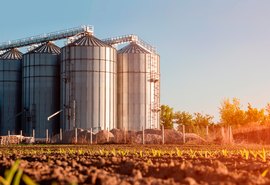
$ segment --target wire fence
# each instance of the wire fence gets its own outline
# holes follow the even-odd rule
[[[160,129],[146,129],[142,128],[140,131],[115,129],[109,130],[101,130],[97,132],[93,132],[92,128],[88,129],[84,129],[76,128],[72,130],[64,131],[60,127],[59,133],[52,136],[52,135],[47,128],[44,132],[46,136],[45,138],[40,138],[36,137],[35,129],[33,129],[30,136],[24,136],[22,131],[20,131],[20,135],[10,135],[11,132],[9,130],[6,136],[0,136],[0,142],[2,145],[24,143],[63,143],[70,144],[102,144],[106,143],[125,144],[174,144],[195,143],[199,144],[206,143],[228,143],[230,144],[234,142],[233,130],[232,127],[210,126],[199,127],[180,125],[177,130],[171,129],[164,129],[163,125]]]

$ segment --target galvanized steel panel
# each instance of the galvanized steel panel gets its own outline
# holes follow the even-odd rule
[[[142,127],[147,128],[159,128],[159,111],[152,111],[154,102],[159,105],[159,91],[160,81],[153,82],[151,79],[153,75],[160,76],[159,65],[159,59],[158,55],[148,52],[136,44],[132,43],[118,51],[117,80],[117,121],[117,127],[121,129],[137,130],[141,130]]]
[[[32,130],[35,129],[35,134],[37,138],[46,138],[46,130],[47,128],[51,136],[59,132],[59,116],[57,116],[48,121],[47,117],[56,112],[60,110],[60,88],[59,59],[59,55],[60,49],[56,46],[51,43],[46,43],[38,48],[23,55],[23,108],[25,111],[24,113],[23,126],[24,133],[27,135],[32,135]]]
[[[110,66],[116,65],[116,55],[111,55],[111,53],[116,53],[115,49],[92,36],[86,34],[86,36],[63,48],[62,49],[61,74],[62,78],[67,75],[70,81],[65,81],[61,80],[61,86],[62,90],[61,97],[61,107],[65,110],[65,106],[72,107],[73,100],[75,100],[76,104],[75,110],[76,114],[75,118],[76,124],[75,126],[79,128],[88,129],[93,128],[95,131],[108,128],[110,129],[114,128],[116,117],[116,110],[112,110],[116,107],[114,100],[116,96],[116,88],[114,87],[116,84],[116,68]],[[73,129],[73,113],[70,117],[65,113],[62,117],[61,124],[66,130]],[[76,50],[71,57],[63,57],[67,56],[68,50]]]
[[[7,135],[9,129],[12,134],[18,134],[20,127],[20,116],[17,114],[21,112],[21,57],[21,53],[15,49],[10,51],[9,51],[4,54],[5,55],[0,61],[0,129],[0,135]]]

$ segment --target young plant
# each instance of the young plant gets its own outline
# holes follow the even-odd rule
[[[4,179],[1,175],[0,178],[0,183],[4,185],[11,185],[11,184],[14,178],[14,180],[13,185],[17,185],[21,184],[21,178],[25,184],[28,185],[37,185],[31,178],[24,174],[22,169],[19,169],[19,165],[20,161],[18,159],[12,166],[10,170],[6,170],[5,173],[5,177]]]
[[[182,151],[176,147],[176,153],[177,157],[182,157],[183,155],[183,151]]]

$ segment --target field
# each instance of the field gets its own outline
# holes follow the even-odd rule
[[[10,184],[11,180],[13,184],[34,184],[34,182],[41,184],[106,184],[110,185],[119,184],[123,185],[130,184],[215,184],[270,184],[270,147],[261,145],[245,146],[235,145],[237,146],[199,145],[184,144],[186,145],[25,145],[5,147],[0,147],[0,172],[2,184]]]

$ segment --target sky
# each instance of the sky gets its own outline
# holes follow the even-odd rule
[[[161,103],[173,107],[175,111],[187,111],[191,113],[198,112],[213,115],[215,121],[219,121],[219,108],[223,99],[236,97],[240,99],[244,110],[249,102],[256,108],[264,108],[270,100],[270,21],[269,0],[148,0],[81,0],[77,1],[67,0],[30,0],[24,1],[18,0],[8,1],[1,0],[0,42],[3,42],[84,25],[94,25],[94,35],[100,39],[122,35],[131,34],[139,35],[145,41],[156,47],[161,59]]]

